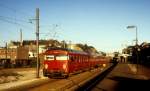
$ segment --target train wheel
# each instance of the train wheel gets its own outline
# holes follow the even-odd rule
[[[69,76],[70,75],[65,75],[64,77],[66,80]]]
[[[51,76],[46,76],[51,79],[52,78],[54,77]]]

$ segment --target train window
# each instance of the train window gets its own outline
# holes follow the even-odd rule
[[[74,61],[74,57],[72,56],[70,56],[70,60],[73,61]]]
[[[81,62],[81,56],[79,56],[79,62]]]
[[[75,57],[76,62],[80,61],[78,60],[78,56],[75,56]]]
[[[46,55],[45,58],[45,60],[54,60],[54,55]]]
[[[57,55],[56,58],[56,60],[68,60],[69,58],[69,56],[65,55]]]

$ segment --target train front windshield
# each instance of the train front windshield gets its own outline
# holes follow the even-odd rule
[[[45,60],[49,60],[50,61],[55,59],[54,55],[45,55]]]

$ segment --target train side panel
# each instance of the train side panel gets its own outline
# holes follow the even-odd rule
[[[50,50],[46,51],[45,56],[44,67],[43,72],[44,76],[55,77],[60,76],[64,77],[68,77],[69,74],[73,73],[77,73],[82,71],[86,71],[88,69],[89,71],[89,69],[101,66],[101,65],[109,63],[108,59],[105,57],[95,57],[94,55],[94,57],[89,54],[88,54],[84,52],[78,52],[74,51],[62,50],[57,49],[55,50]]]

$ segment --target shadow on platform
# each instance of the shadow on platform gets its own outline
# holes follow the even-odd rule
[[[116,91],[150,91],[150,78],[149,80],[137,79],[130,78],[124,77],[116,77],[118,76],[111,78],[110,79],[118,81],[118,85],[115,90]]]

